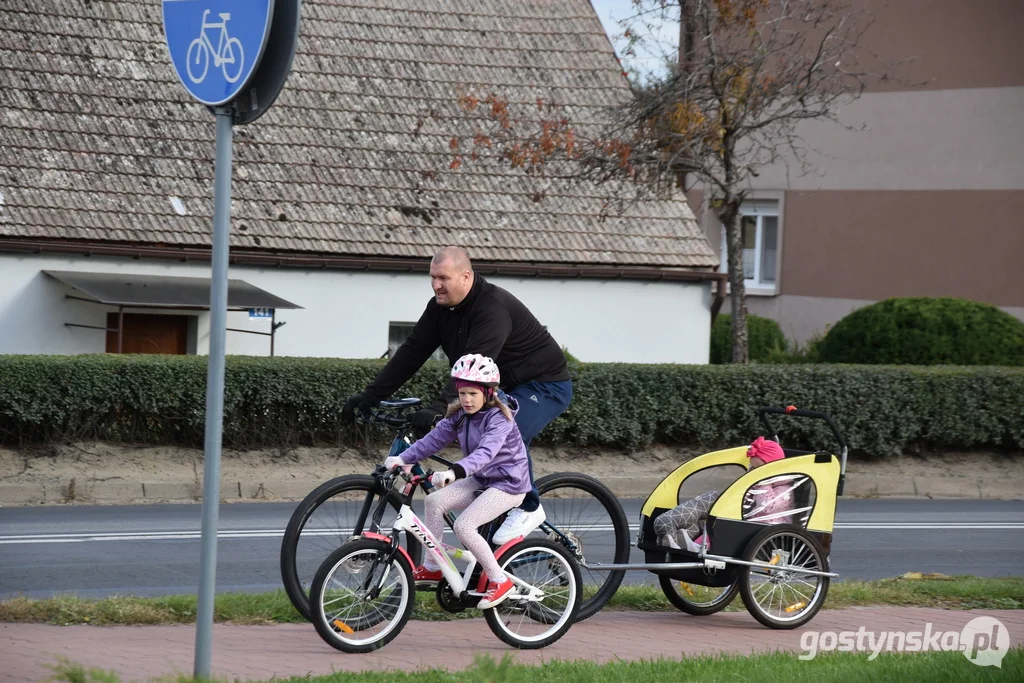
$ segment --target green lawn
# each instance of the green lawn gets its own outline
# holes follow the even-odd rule
[[[859,606],[890,605],[952,609],[1024,609],[1024,578],[986,578],[958,576],[947,580],[919,580],[887,579],[876,581],[845,581],[832,584],[824,608],[835,609]],[[0,622],[38,622],[64,625],[82,623],[113,625],[195,623],[197,601],[196,596],[140,597],[115,597],[103,599],[87,599],[66,595],[44,600],[17,598],[0,602]],[[243,624],[261,624],[302,621],[282,590],[265,593],[227,593],[217,595],[215,602],[215,621]],[[657,586],[623,586],[604,609],[614,610],[675,611]],[[419,593],[413,619],[442,620],[479,617],[477,609],[454,615],[441,611],[432,593]],[[744,610],[741,601],[737,598],[726,610]]]
[[[639,681],[646,683],[676,683],[682,681],[698,681],[705,683],[742,681],[799,683],[879,681],[937,683],[971,681],[1003,681],[1016,683],[1024,679],[1024,649],[1014,647],[1001,662],[1001,668],[975,666],[959,652],[932,652],[912,654],[883,654],[871,662],[865,654],[839,653],[821,655],[810,661],[802,661],[789,652],[747,657],[734,656],[696,657],[678,661],[662,660],[608,663],[600,665],[584,662],[549,662],[540,667],[512,664],[508,658],[497,664],[493,659],[478,658],[475,666],[457,673],[435,670],[413,673],[393,672],[337,673],[327,676],[275,679],[275,683],[378,683],[385,680],[391,683],[556,683],[577,681],[584,683]],[[95,670],[87,671],[76,665],[65,663],[56,669],[56,680],[71,683],[119,683],[119,678],[113,673]],[[164,679],[169,682],[184,683],[192,678]]]

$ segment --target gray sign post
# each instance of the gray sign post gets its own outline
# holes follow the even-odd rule
[[[209,346],[204,453],[203,508],[194,677],[210,677],[211,663],[223,416],[230,225],[233,125],[254,122],[277,98],[289,73],[298,36],[300,0],[163,0],[163,25],[170,57],[179,78],[190,94],[213,111],[216,122],[213,229],[212,235]]]

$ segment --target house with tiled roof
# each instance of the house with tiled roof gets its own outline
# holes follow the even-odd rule
[[[429,299],[428,259],[440,248],[451,243],[467,248],[479,273],[517,295],[573,354],[587,361],[707,362],[710,316],[716,301],[718,258],[682,195],[608,209],[599,187],[532,177],[491,159],[452,168],[452,141],[473,125],[458,97],[469,90],[498,93],[514,104],[556,100],[584,122],[630,94],[612,49],[589,0],[303,0],[298,49],[288,81],[274,106],[254,124],[234,128],[228,354],[377,357],[400,342]],[[0,5],[0,326],[0,353],[74,353],[117,352],[206,353],[215,121],[207,108],[191,100],[175,75],[164,44],[160,3],[149,0],[43,0]]]

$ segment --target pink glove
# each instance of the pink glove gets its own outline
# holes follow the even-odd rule
[[[430,480],[432,485],[437,488],[442,488],[454,482],[456,477],[454,472],[451,470],[446,470],[442,472],[436,472],[432,474]]]

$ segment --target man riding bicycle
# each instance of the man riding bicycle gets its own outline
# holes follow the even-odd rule
[[[528,448],[533,438],[568,407],[572,394],[565,356],[558,344],[526,307],[510,293],[474,273],[467,251],[458,247],[444,247],[432,258],[430,269],[431,283],[434,294],[407,340],[396,351],[375,379],[362,393],[350,398],[343,409],[344,419],[352,419],[356,410],[364,413],[392,394],[420,369],[439,345],[451,365],[465,354],[480,354],[494,359],[499,367],[502,390],[517,401],[519,409],[515,419],[527,448],[531,485],[535,479]],[[512,509],[492,539],[498,545],[520,535],[525,536],[546,520],[535,484],[519,508]],[[432,404],[414,413],[411,420],[413,426],[425,434],[443,417],[449,403],[458,397],[454,381],[450,381]]]

